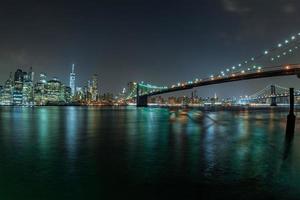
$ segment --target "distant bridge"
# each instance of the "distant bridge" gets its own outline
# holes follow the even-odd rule
[[[270,103],[271,106],[276,106],[279,101],[283,98],[288,102],[289,92],[289,88],[287,88],[274,84],[273,85],[269,85],[261,90],[251,95],[243,97],[240,99],[240,103],[247,103],[245,104],[252,103],[257,103],[263,101],[271,100]],[[295,90],[294,92],[294,96],[300,96],[300,90]]]

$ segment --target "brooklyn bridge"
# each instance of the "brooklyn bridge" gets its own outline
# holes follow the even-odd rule
[[[261,53],[235,65],[227,68],[219,72],[203,78],[198,78],[191,81],[180,82],[171,86],[158,86],[143,82],[136,83],[134,87],[128,95],[127,94],[126,100],[132,99],[136,99],[136,103],[137,107],[146,107],[148,104],[148,98],[152,96],[191,89],[193,88],[239,81],[256,79],[283,76],[296,76],[300,79],[300,63],[288,63],[290,57],[292,57],[299,50],[300,44],[300,32],[288,38],[268,49],[260,52]],[[275,87],[271,87],[271,92],[273,96],[272,105],[276,105],[275,98],[276,100]]]

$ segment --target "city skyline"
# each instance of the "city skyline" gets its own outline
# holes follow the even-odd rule
[[[100,74],[103,92],[119,93],[129,81],[143,81],[161,85],[171,85],[180,81],[185,81],[196,78],[206,77],[227,67],[235,64],[253,55],[259,54],[266,48],[298,32],[299,16],[299,3],[292,1],[286,1],[282,3],[267,1],[263,4],[258,1],[244,2],[236,0],[216,0],[214,1],[190,1],[186,3],[178,1],[171,6],[170,1],[153,1],[149,2],[127,1],[104,1],[68,4],[67,2],[37,3],[31,1],[24,3],[5,3],[1,7],[4,30],[0,36],[2,45],[0,49],[1,55],[0,65],[3,72],[0,76],[0,80],[4,82],[11,69],[20,66],[32,66],[37,73],[46,71],[50,77],[59,74],[59,79],[67,84],[70,64],[76,63],[77,69],[79,86],[92,74]],[[258,80],[249,87],[248,82],[234,83],[220,87],[206,88],[199,89],[202,93],[211,96],[216,92],[223,96],[227,94],[231,96],[238,96],[242,88],[245,93],[250,93],[258,89],[260,85],[266,82],[288,86],[297,84],[297,79],[283,78],[277,79]],[[265,13],[268,2],[272,4],[272,9]],[[298,61],[299,56],[295,55],[292,60]],[[155,7],[157,12],[149,9]],[[40,18],[33,17],[39,14]]]
[[[69,78],[69,84],[64,83],[56,76],[51,77],[47,77],[47,73],[44,72],[35,74],[32,67],[25,71],[23,68],[18,68],[14,73],[10,72],[9,76],[5,82],[0,87],[0,105],[7,106],[33,106],[56,105],[83,105],[98,104],[102,100],[108,100],[104,97],[105,98],[100,97],[99,89],[99,82],[97,73],[92,75],[91,80],[86,80],[84,85],[76,85],[76,79],[75,66],[76,65],[72,64],[71,70]]]

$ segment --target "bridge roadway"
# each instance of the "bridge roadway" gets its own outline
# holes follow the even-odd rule
[[[178,86],[149,93],[145,94],[141,94],[140,95],[138,90],[137,93],[138,94],[137,101],[137,105],[138,107],[142,107],[147,106],[147,99],[148,97],[162,94],[185,90],[192,89],[192,88],[204,86],[224,83],[229,82],[239,81],[253,79],[272,77],[280,76],[297,75],[299,79],[300,77],[300,64],[285,64],[287,65],[283,65],[272,67],[266,67],[261,69],[254,72],[247,72],[243,73],[239,72],[235,72],[231,74],[228,76],[220,77],[216,77],[203,80],[191,83],[192,84],[186,84],[182,86]]]

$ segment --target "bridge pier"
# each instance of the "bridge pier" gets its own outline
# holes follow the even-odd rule
[[[142,95],[144,96],[138,96],[137,99],[137,105],[136,103],[137,107],[147,107],[148,105],[148,96],[146,95]]]
[[[271,102],[270,106],[277,106],[276,98],[275,94],[276,96],[276,90],[274,85],[271,85],[271,93],[272,97],[271,98]]]
[[[276,97],[271,97],[271,102],[270,106],[277,106],[276,99]]]
[[[295,127],[295,122],[296,118],[294,112],[294,88],[290,88],[289,92],[290,94],[290,108],[289,113],[287,117],[286,133],[286,137],[289,139],[292,139],[294,135]]]
[[[136,102],[136,106],[139,107],[147,107],[148,105],[148,96],[146,95],[140,95],[140,87],[138,83],[137,88]]]

